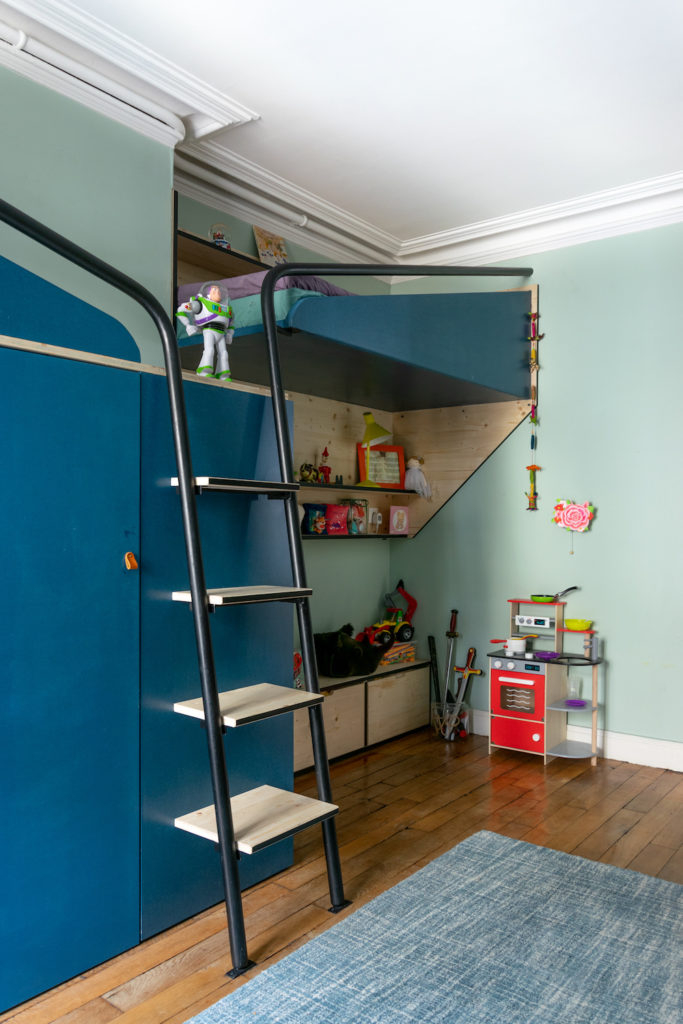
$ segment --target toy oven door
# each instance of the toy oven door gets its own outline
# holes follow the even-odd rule
[[[520,672],[499,671],[494,669],[491,674],[491,713],[530,719],[542,719],[544,715],[544,676],[529,676]]]

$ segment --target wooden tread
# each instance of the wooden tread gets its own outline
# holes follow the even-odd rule
[[[309,588],[302,588],[264,585],[246,587],[206,589],[210,604],[217,606],[236,604],[244,604],[294,600],[298,598],[310,596],[313,591]],[[191,591],[172,591],[172,600],[182,602],[191,602]]]
[[[324,700],[322,695],[296,689],[292,687],[263,683],[219,693],[219,703],[223,724],[228,727],[236,727],[320,703]],[[203,720],[205,717],[202,697],[174,703],[173,708],[175,712]]]
[[[258,481],[246,479],[206,476],[199,476],[194,478],[195,485],[199,490],[232,491],[241,493],[264,494],[274,497],[283,497],[299,490],[299,483]],[[171,482],[172,486],[179,487],[179,477],[172,477]]]
[[[335,805],[265,785],[234,797],[230,800],[237,848],[242,853],[251,854],[333,816],[339,811]],[[214,805],[211,805],[175,819],[174,826],[217,843],[218,837]]]

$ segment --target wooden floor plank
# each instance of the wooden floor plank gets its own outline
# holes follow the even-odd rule
[[[331,767],[333,796],[340,809],[337,822],[345,891],[354,904],[340,915],[330,915],[327,873],[319,827],[295,837],[293,866],[243,893],[249,952],[258,966],[237,981],[225,977],[230,964],[225,911],[221,904],[0,1017],[3,1024],[181,1024],[305,942],[481,828],[682,883],[683,874],[683,777],[673,772],[601,759],[594,768],[586,761],[556,759],[545,765],[534,755],[498,750],[490,757],[485,736],[447,744],[427,728],[339,761]],[[313,771],[297,776],[296,792],[317,797]]]

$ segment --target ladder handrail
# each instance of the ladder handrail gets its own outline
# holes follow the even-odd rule
[[[171,414],[171,421],[178,471],[180,497],[187,555],[202,695],[204,703],[210,766],[219,840],[229,933],[233,964],[243,966],[248,963],[243,917],[239,900],[240,886],[236,858],[236,847],[222,734],[222,724],[209,622],[209,608],[202,557],[180,361],[175,331],[169,318],[157,298],[141,284],[0,198],[0,219],[13,228],[121,291],[138,303],[148,314],[157,328],[163,347]]]

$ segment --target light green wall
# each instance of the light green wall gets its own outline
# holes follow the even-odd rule
[[[9,202],[148,287],[170,309],[172,273],[172,149],[0,66],[0,138],[3,144],[0,165],[0,195]],[[146,314],[118,292],[1,224],[0,252],[8,258],[112,314],[130,330],[141,349],[142,362],[162,363],[159,339]]]
[[[449,609],[459,608],[459,658],[473,644],[482,668],[491,637],[506,636],[507,599],[579,585],[581,591],[569,596],[566,614],[593,619],[604,645],[606,664],[600,673],[605,706],[604,725],[609,731],[667,740],[683,740],[683,692],[678,652],[683,641],[680,510],[683,500],[680,447],[683,436],[683,417],[680,390],[683,373],[683,224],[523,258],[514,263],[532,266],[540,289],[541,323],[538,448],[533,460],[543,468],[537,476],[539,512],[526,512],[527,464],[531,461],[529,421],[525,421],[412,543],[392,546],[391,573],[404,576],[420,599],[419,634],[434,632],[443,655]],[[560,498],[593,502],[598,512],[588,533],[574,535],[574,554],[570,554],[570,535],[551,522],[553,503]],[[475,681],[473,706],[487,710],[486,681]],[[584,715],[575,717],[576,724],[586,724]]]

